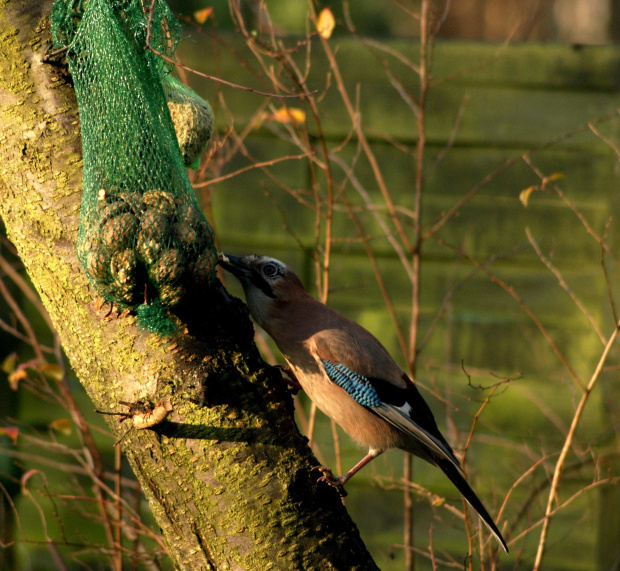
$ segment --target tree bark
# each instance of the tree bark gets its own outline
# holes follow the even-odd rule
[[[291,399],[278,377],[261,360],[252,342],[252,328],[242,304],[229,298],[218,284],[188,310],[187,333],[164,339],[138,329],[132,316],[103,322],[93,307],[94,294],[78,262],[75,250],[81,194],[81,158],[78,115],[74,95],[63,68],[41,61],[49,41],[49,0],[0,0],[0,117],[1,125],[0,217],[58,331],[71,364],[98,409],[119,410],[119,401],[170,399],[174,409],[167,421],[151,429],[130,431],[123,440],[123,448],[164,534],[173,563],[180,569],[377,569],[334,489],[317,482],[316,461],[293,421]],[[109,420],[112,431],[119,432],[117,420]]]

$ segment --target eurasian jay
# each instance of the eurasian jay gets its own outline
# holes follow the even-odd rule
[[[458,460],[436,425],[432,412],[414,384],[373,335],[359,325],[310,296],[295,273],[280,261],[264,256],[249,255],[243,257],[220,255],[220,264],[239,279],[243,287],[250,312],[254,319],[274,340],[305,392],[318,408],[340,425],[352,439],[368,449],[367,455],[346,474],[336,478],[327,467],[322,480],[340,489],[360,469],[387,449],[396,447],[414,454],[441,469],[476,511],[507,552],[508,548],[497,526],[466,480]]]

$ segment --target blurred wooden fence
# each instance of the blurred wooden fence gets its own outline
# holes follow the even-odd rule
[[[598,244],[587,240],[577,217],[552,193],[533,192],[527,209],[518,201],[521,191],[541,181],[520,156],[528,151],[531,163],[545,175],[560,175],[559,185],[600,236],[610,216],[616,212],[620,186],[618,162],[620,50],[614,47],[582,47],[528,44],[504,47],[492,44],[440,43],[434,47],[431,87],[426,110],[427,144],[423,220],[425,230],[474,188],[479,190],[437,234],[444,240],[460,247],[482,262],[496,255],[507,280],[530,298],[534,311],[541,311],[561,329],[575,308],[570,299],[558,299],[556,278],[544,268],[532,250],[513,252],[518,245],[529,246],[525,227],[562,270],[569,273],[575,292],[595,306],[602,297]],[[254,169],[215,186],[214,212],[220,245],[228,250],[262,252],[284,257],[298,269],[309,267],[292,234],[296,235],[309,251],[314,246],[314,213],[280,187],[285,184],[312,203],[307,161],[291,159],[263,169]],[[337,57],[351,100],[358,102],[359,116],[393,198],[404,209],[414,208],[416,117],[404,98],[415,98],[418,88],[417,75],[396,59],[354,40],[336,40]],[[210,41],[197,37],[190,53],[186,47],[182,57],[190,66],[242,85],[273,92],[253,58],[240,40],[229,36],[215,49]],[[313,50],[308,85],[320,92],[319,108],[324,134],[331,148],[351,137],[332,164],[335,179],[344,179],[340,165],[351,165],[358,146],[333,78],[324,94],[329,69],[325,57]],[[347,214],[341,209],[335,213],[335,250],[346,254],[347,274],[339,278],[340,265],[334,262],[333,302],[347,306],[355,303],[346,287],[360,287],[359,275],[367,273],[366,280],[373,284],[361,242],[344,241],[358,236]],[[227,109],[224,113],[216,95],[216,84],[190,75],[191,84],[217,108],[220,132],[227,130],[232,115],[236,132],[243,131],[267,99],[244,91],[222,88]],[[424,306],[432,314],[442,302],[446,288],[436,286],[444,280],[445,265],[454,261],[456,255],[432,239],[423,246],[426,260]],[[265,122],[248,136],[245,143],[255,162],[300,154],[299,148],[285,140],[284,128]],[[468,283],[478,294],[466,296],[475,313],[502,312],[526,319],[508,296],[498,302],[503,305],[489,309],[485,291],[490,287],[487,277],[479,276]],[[383,268],[391,284],[402,284],[402,268],[387,240],[378,237],[372,249],[385,260]],[[363,155],[354,162],[353,174],[375,203],[381,204],[379,191]],[[416,63],[419,49],[410,42],[391,41],[385,45]],[[394,287],[395,303],[406,308],[410,301],[408,287]],[[224,170],[229,173],[253,163],[239,153]],[[362,202],[348,183],[347,196],[358,205]],[[396,89],[381,60],[401,84]],[[311,134],[317,135],[311,117],[306,124]],[[380,230],[369,221],[371,235],[378,236]],[[291,107],[303,107],[297,100],[286,100]],[[503,352],[497,359],[506,366],[507,355]]]
[[[423,225],[426,230],[469,193],[474,194],[436,235],[484,264],[516,291],[543,323],[579,375],[587,379],[603,347],[587,319],[532,248],[526,229],[606,333],[613,323],[598,243],[589,235],[576,212],[585,219],[593,232],[603,236],[610,218],[617,217],[620,192],[620,98],[620,48],[532,44],[506,45],[452,42],[435,45],[427,108]],[[421,330],[424,337],[442,303],[449,306],[423,353],[426,365],[421,374],[431,376],[448,362],[453,370],[446,376],[464,383],[459,364],[507,375],[521,370],[525,378],[507,408],[487,412],[490,423],[517,441],[539,431],[558,432],[539,407],[531,407],[534,397],[546,403],[564,418],[572,418],[572,394],[563,384],[566,374],[554,353],[514,298],[435,239],[424,244]],[[417,63],[419,46],[401,40],[385,42],[383,50],[353,39],[332,39],[344,82],[392,197],[404,209],[414,209],[416,124],[415,101],[419,87],[417,74],[394,53]],[[286,259],[312,285],[312,264],[298,242],[309,252],[314,246],[315,213],[301,202],[313,202],[308,161],[292,158],[262,169],[252,169],[213,186],[212,206],[220,247],[233,253],[263,253]],[[356,229],[342,207],[334,213],[334,243],[330,303],[369,326],[395,352],[397,343]],[[265,121],[257,129],[250,126],[262,112],[269,114],[285,103],[189,76],[190,84],[215,106],[220,133],[249,130],[246,157],[238,152],[221,175],[261,162],[301,153],[281,124]],[[378,205],[383,202],[367,159],[359,151],[357,138],[320,47],[313,47],[307,84],[318,91],[321,126],[329,147],[336,150],[332,162],[335,180],[344,181],[347,167],[353,171],[344,191],[354,204],[363,205],[359,187]],[[226,36],[217,41],[196,36],[182,48],[182,59],[191,67],[241,85],[273,92],[255,58],[240,39]],[[597,539],[581,537],[565,550],[566,561],[584,560],[582,569],[610,569],[620,545],[617,491],[606,488],[602,495]],[[411,286],[393,250],[370,214],[360,211],[400,318],[405,322],[410,311]],[[581,431],[582,444],[612,442],[613,413],[618,411],[618,380],[610,375]],[[554,178],[574,210],[552,191],[531,193],[527,208],[519,200],[520,192],[542,182],[532,167]],[[618,225],[610,224],[607,243],[619,252]],[[489,474],[497,464],[492,456],[479,471]],[[307,128],[316,142],[317,127],[307,113]],[[288,106],[304,108],[302,101],[286,100]],[[614,265],[610,264],[610,278],[616,285]],[[296,59],[305,66],[303,47]],[[411,230],[411,220],[404,214],[403,223]]]

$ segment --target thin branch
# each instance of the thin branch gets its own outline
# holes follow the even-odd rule
[[[513,538],[511,542],[513,544],[517,542],[528,534],[534,529],[540,526],[564,509],[579,497],[593,489],[607,485],[616,485],[620,481],[620,477],[610,477],[605,479],[592,482],[576,491],[573,495],[553,509],[545,516],[532,524],[527,528]],[[534,571],[537,568],[533,568]]]
[[[420,311],[422,255],[422,200],[424,188],[424,159],[426,147],[426,102],[429,88],[430,70],[429,46],[432,41],[432,37],[430,33],[430,24],[431,14],[429,0],[422,0],[420,16],[420,39],[419,74],[420,82],[417,107],[417,138],[415,162],[414,228],[413,249],[409,248],[412,255],[412,272],[411,309],[407,363],[412,376],[416,377],[417,363],[418,336],[420,325]],[[410,491],[407,487],[404,492],[404,544],[409,547],[414,545],[414,523],[413,504]],[[412,455],[407,451],[405,458],[405,472],[408,479],[412,479],[413,473]],[[411,551],[407,549],[406,553],[405,570],[414,571],[415,567],[415,560]]]
[[[549,493],[541,532],[534,565],[533,571],[539,571],[542,563],[551,517],[564,464],[573,439],[590,394],[598,379],[612,347],[620,330],[620,322],[618,322],[601,355],[598,363],[587,385],[584,389],[565,440],[554,470],[553,477]]]
[[[406,357],[407,351],[407,344],[400,324],[398,320],[394,305],[380,270],[376,256],[370,244],[370,239],[366,232],[364,227],[353,209],[351,204],[344,193],[341,198],[348,209],[349,215],[355,226],[363,242],[364,247],[369,260],[372,266],[373,272],[392,322],[403,356]]]
[[[346,88],[344,80],[334,53],[327,39],[321,37],[321,41],[324,51],[329,63],[330,69],[336,82],[337,88],[358,137],[358,140],[370,164],[374,176],[388,209],[389,215],[404,246],[409,252],[413,252],[413,246],[406,232],[398,215],[395,205],[385,181],[377,160],[364,131],[361,125],[361,119],[359,114],[352,102]]]
[[[318,91],[309,92],[305,92],[301,94],[286,94],[270,93],[245,86],[239,85],[196,70],[166,55],[155,48],[151,44],[153,37],[152,27],[155,10],[155,6],[158,0],[152,0],[149,12],[149,17],[147,25],[147,34],[145,48],[157,55],[165,61],[196,75],[232,88],[238,89],[271,98],[276,98],[280,99],[289,98],[304,99],[312,96],[318,93]]]
[[[367,210],[369,210],[395,252],[408,276],[409,280],[413,282],[413,272],[411,264],[393,232],[390,231],[387,224],[379,212],[379,208],[373,204],[369,194],[350,167],[338,155],[331,155],[329,159],[341,167],[347,178],[364,202]],[[351,212],[353,207],[350,203],[346,203],[349,205],[348,211]],[[406,358],[406,351],[402,354]],[[412,218],[414,213],[411,213]]]
[[[49,314],[43,305],[40,299],[34,290],[11,264],[0,254],[0,269],[9,276],[31,303],[45,322],[51,332],[55,333],[55,329]]]
[[[600,244],[600,262],[604,277],[609,302],[615,323],[620,320],[617,313],[616,304],[614,297],[614,288],[612,288],[612,283],[609,275],[605,258],[605,254],[606,254],[604,246],[606,237],[613,218],[610,217],[607,223],[603,240]]]
[[[465,252],[435,235],[435,240],[439,243],[454,251],[458,255],[466,259],[489,277],[492,282],[497,284],[511,296],[527,314],[541,332],[547,342],[577,385],[583,389],[584,385],[576,372],[571,366],[566,358],[562,353],[549,332],[538,317],[519,295],[514,288],[502,280],[490,271],[486,266],[467,254]]]
[[[593,133],[602,141],[606,144],[613,150],[616,155],[619,163],[620,161],[620,150],[616,144],[611,140],[603,136],[598,129],[597,130],[593,123],[589,123],[588,126]]]
[[[557,279],[560,286],[567,292],[571,299],[589,321],[592,327],[600,339],[602,344],[605,345],[606,340],[596,321],[591,314],[567,284],[561,273],[542,252],[538,244],[532,235],[530,230],[527,226],[524,230],[529,241],[539,258],[554,275]]]
[[[546,181],[549,180],[533,163],[528,154],[523,154],[523,160],[540,179],[542,183],[543,188],[550,186],[561,199],[570,209],[581,222],[588,234],[590,234],[605,250],[609,252],[610,248],[604,241],[592,228],[581,211],[577,207],[564,193],[557,183],[549,185]]]
[[[441,150],[431,167],[427,171],[426,176],[428,177],[434,173],[441,163],[447,153],[453,146],[461,124],[467,104],[468,104],[470,97],[469,93],[465,93],[453,124],[448,140]]]
[[[0,297],[4,298],[7,303],[26,332],[28,342],[31,346],[37,359],[42,363],[45,361],[44,356],[33,328],[18,304],[10,293],[3,280],[0,277]]]
[[[435,235],[448,221],[454,217],[463,206],[469,201],[485,186],[503,172],[513,165],[537,152],[547,149],[557,144],[573,137],[583,131],[590,128],[591,125],[597,125],[617,118],[620,114],[620,110],[617,110],[604,115],[587,123],[583,123],[572,130],[557,136],[544,143],[540,144],[524,154],[519,154],[508,159],[499,165],[474,186],[469,189],[449,210],[442,214],[434,224],[424,233],[424,239],[427,239]]]
[[[261,169],[284,161],[301,159],[307,157],[307,153],[303,153],[303,154],[280,157],[271,160],[260,162],[256,162],[225,175],[210,179],[204,182],[192,184],[194,188],[200,188],[214,185],[252,170],[255,169]]]

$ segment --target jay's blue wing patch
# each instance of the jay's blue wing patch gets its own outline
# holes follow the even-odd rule
[[[450,461],[458,471],[462,470],[452,450],[439,431],[431,412],[428,406],[411,381],[403,389],[380,379],[366,377],[353,371],[341,363],[334,363],[326,358],[321,361],[330,380],[342,388],[352,398],[359,404],[367,408],[382,418],[387,422],[412,437],[422,445],[421,454],[425,456],[423,450],[430,452],[429,461],[434,462],[433,458],[444,458]]]
[[[367,407],[377,407],[381,405],[382,401],[369,379],[352,371],[340,362],[335,364],[328,360],[322,360],[326,373],[333,382],[345,390],[349,396],[361,405]]]

